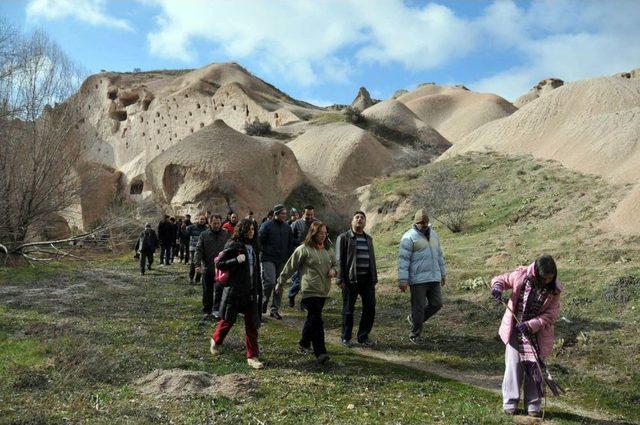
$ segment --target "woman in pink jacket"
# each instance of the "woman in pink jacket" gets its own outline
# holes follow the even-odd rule
[[[554,324],[559,314],[561,285],[557,280],[557,270],[554,259],[546,254],[527,267],[518,267],[515,271],[495,277],[492,281],[492,296],[501,303],[503,291],[511,290],[507,308],[498,333],[506,346],[505,357],[505,372],[502,386],[503,398],[503,408],[506,414],[516,415],[519,402],[520,388],[523,387],[525,408],[529,416],[539,417],[544,385],[536,361],[535,352],[542,359],[551,353],[554,340]]]

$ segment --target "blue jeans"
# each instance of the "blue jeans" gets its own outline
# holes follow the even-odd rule
[[[301,286],[301,278],[299,272],[296,272],[291,276],[292,284],[289,290],[288,295],[289,298],[295,298],[296,295],[300,292]]]

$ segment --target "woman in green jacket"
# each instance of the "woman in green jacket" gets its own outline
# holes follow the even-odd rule
[[[326,350],[324,336],[324,329],[322,317],[322,311],[331,286],[331,279],[337,276],[337,262],[333,252],[325,248],[324,244],[327,238],[327,226],[319,221],[312,223],[304,243],[298,246],[285,265],[278,280],[277,290],[282,291],[283,285],[297,270],[301,277],[301,285],[302,303],[307,312],[307,316],[299,343],[300,350],[306,353],[313,345],[313,351],[319,364],[325,364],[329,359]]]

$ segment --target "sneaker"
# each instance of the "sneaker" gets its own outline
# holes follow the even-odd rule
[[[419,336],[410,336],[409,339],[410,342],[416,345],[421,345],[422,343],[422,338]]]
[[[291,308],[295,307],[295,297],[289,297],[289,307]]]
[[[326,354],[321,354],[317,356],[316,360],[318,364],[323,365],[327,363],[329,361],[330,357]]]
[[[267,312],[268,306],[265,302],[265,304],[263,304],[262,309],[262,314],[266,314]]]
[[[310,347],[306,347],[301,344],[299,344],[298,347],[298,349],[301,354],[305,354],[310,352],[311,351]]]
[[[528,411],[527,415],[530,417],[539,418],[542,416],[540,411]]]
[[[219,355],[221,351],[221,347],[215,343],[215,341],[212,337],[210,340],[210,350],[211,354],[215,356]]]
[[[247,358],[247,361],[248,365],[254,369],[262,369],[264,368],[264,364],[256,358]]]
[[[518,412],[516,408],[512,408],[508,409],[504,409],[504,413],[508,415],[513,416],[517,415]]]
[[[358,343],[359,344],[362,346],[368,347],[372,347],[376,345],[374,341],[368,338],[364,340],[359,340]]]
[[[413,327],[413,323],[411,315],[410,314],[407,316],[407,320],[410,326]]]
[[[212,315],[212,318],[215,320],[220,320],[221,318],[221,317],[218,311],[214,311]]]
[[[341,341],[341,345],[348,348],[352,348],[353,345],[351,341],[346,339],[342,339]]]
[[[271,311],[270,316],[270,317],[274,318],[278,320],[282,320],[282,316],[276,311]]]

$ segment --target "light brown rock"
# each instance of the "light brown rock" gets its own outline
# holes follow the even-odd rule
[[[365,87],[360,87],[360,88],[356,96],[352,102],[351,106],[355,109],[359,111],[363,111],[376,103],[371,97],[369,93]]]
[[[518,108],[520,108],[526,104],[534,100],[556,88],[561,87],[564,83],[564,81],[556,78],[549,78],[541,81],[533,87],[530,91],[523,95],[518,98],[513,104]]]

